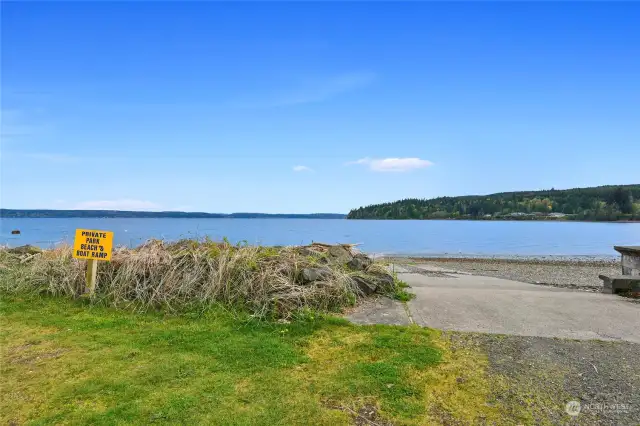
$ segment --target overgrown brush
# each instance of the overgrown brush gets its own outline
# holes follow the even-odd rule
[[[136,309],[145,309],[163,307],[175,310],[218,304],[248,311],[260,317],[286,317],[301,309],[333,311],[354,303],[362,294],[358,286],[350,276],[354,273],[340,264],[329,264],[322,253],[299,247],[268,247],[233,245],[223,242],[185,240],[170,244],[156,240],[152,240],[134,249],[122,247],[115,249],[110,262],[100,262],[94,300],[117,306],[130,306]],[[36,292],[69,297],[81,296],[85,286],[85,261],[73,259],[71,247],[65,246],[33,255],[19,256],[0,248],[0,285],[5,292]],[[321,281],[303,282],[301,275],[303,268],[313,268],[323,264],[326,272]],[[370,266],[373,272],[383,269],[374,264]]]

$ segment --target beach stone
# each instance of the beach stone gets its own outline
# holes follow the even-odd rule
[[[354,256],[346,265],[352,269],[363,271],[367,269],[373,262],[369,257],[363,254],[359,253]]]
[[[43,252],[41,251],[43,250],[38,247],[30,245],[25,245],[17,247],[9,249],[8,248],[8,252],[16,254],[35,254]]]
[[[338,263],[345,264],[353,259],[353,255],[346,248],[340,245],[332,246],[328,249],[328,256]]]
[[[394,288],[394,278],[390,274],[382,273],[376,273],[370,275],[376,284],[377,285],[377,289],[379,293],[384,293],[392,291]]]
[[[358,275],[351,276],[353,279],[363,293],[367,295],[374,293],[386,294],[392,291],[394,286],[394,280],[391,275],[383,273],[374,273],[376,274]]]
[[[376,292],[378,286],[370,277],[354,276],[352,278],[357,285],[360,290],[366,295],[370,295]]]
[[[331,270],[326,268],[304,268],[302,271],[302,278],[303,282],[308,283],[325,279],[331,276]]]

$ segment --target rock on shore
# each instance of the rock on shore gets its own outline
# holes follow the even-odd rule
[[[312,268],[304,268],[301,273],[301,280],[303,284],[308,284],[322,281],[332,274],[332,267],[337,267],[349,272],[350,277],[357,285],[360,291],[366,295],[375,293],[386,294],[393,290],[394,284],[394,277],[379,267],[374,267],[373,259],[362,253],[354,253],[351,245],[331,245],[315,243],[309,246],[299,247],[300,252],[308,256],[315,256],[323,266]]]

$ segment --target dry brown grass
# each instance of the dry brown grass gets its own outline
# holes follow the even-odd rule
[[[306,308],[316,310],[333,311],[354,303],[362,295],[350,276],[354,274],[342,265],[327,265],[331,273],[321,281],[304,284],[300,277],[302,269],[327,263],[322,248],[240,246],[209,241],[184,240],[171,244],[156,240],[152,240],[137,248],[131,249],[123,247],[115,249],[111,261],[99,263],[97,288],[94,301],[119,306],[125,305],[142,310],[159,307],[174,309],[209,305],[214,303],[249,311],[259,317],[288,317],[295,311]],[[45,251],[41,254],[17,256],[5,250],[0,250],[0,274],[9,275],[0,281],[5,292],[37,292],[69,297],[78,297],[84,290],[85,261],[74,259],[69,246]],[[372,265],[372,272],[381,268],[376,265]]]

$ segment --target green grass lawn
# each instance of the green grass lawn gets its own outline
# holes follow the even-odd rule
[[[285,424],[352,424],[363,407],[375,408],[375,422],[399,424],[431,424],[454,418],[462,424],[473,424],[480,420],[500,422],[514,413],[492,400],[490,382],[486,372],[486,358],[472,350],[451,350],[439,332],[418,327],[355,326],[341,319],[308,314],[287,324],[261,322],[219,310],[173,316],[161,313],[140,314],[93,306],[86,301],[74,301],[44,297],[24,297],[3,295],[1,299],[2,389],[0,420],[3,424],[143,424],[150,423],[266,425]]]

